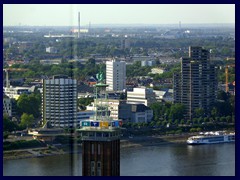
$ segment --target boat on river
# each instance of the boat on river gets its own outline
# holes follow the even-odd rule
[[[187,144],[192,145],[209,144],[222,143],[231,142],[235,142],[235,132],[229,133],[224,132],[226,131],[218,131],[214,132],[209,132],[201,133],[198,135],[189,137],[187,140]]]

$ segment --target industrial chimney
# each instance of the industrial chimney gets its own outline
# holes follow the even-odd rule
[[[78,38],[80,38],[80,12],[78,12]]]

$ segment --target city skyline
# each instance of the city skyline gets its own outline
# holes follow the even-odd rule
[[[87,26],[91,21],[91,25],[106,24],[149,24],[153,25],[164,24],[177,24],[181,21],[182,27],[185,24],[215,24],[235,23],[235,4],[3,4],[3,26],[26,26],[24,25],[33,26],[77,26],[78,12],[81,12],[81,26]]]

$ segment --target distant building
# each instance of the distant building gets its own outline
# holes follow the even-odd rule
[[[81,126],[80,125],[80,122],[84,120],[88,120],[96,114],[94,113],[96,112],[87,110],[85,111],[81,111],[77,112],[77,127]]]
[[[143,104],[130,104],[125,101],[127,100],[120,100],[108,99],[107,101],[101,100],[99,105],[107,105],[109,109],[109,116],[114,119],[114,120],[119,119],[123,120],[124,123],[129,122],[136,122],[134,123],[141,122],[149,122],[152,120],[153,116],[153,110]],[[95,106],[97,106],[96,101],[89,106],[87,106],[87,110],[92,111],[93,111]]]
[[[148,107],[142,104],[132,104],[131,107],[132,117],[131,121],[135,123],[147,123],[151,121],[153,117],[153,110],[152,110]]]
[[[4,39],[3,37],[3,42],[6,43],[12,43],[17,41],[16,38],[10,37],[5,37]]]
[[[142,60],[141,63],[142,68],[144,66],[152,66],[156,65],[156,61],[154,60]]]
[[[150,61],[154,58],[150,56],[149,56],[135,55],[133,57],[132,55],[132,60],[133,62],[140,61]]]
[[[77,35],[73,35],[65,34],[67,35],[61,34],[57,34],[53,35],[55,34],[51,35],[53,34],[47,34],[49,35],[44,35],[45,38],[75,38],[76,36]],[[56,41],[58,42],[62,40],[58,39]]]
[[[97,81],[94,77],[90,77],[87,82],[87,84],[91,87],[93,87],[97,82]]]
[[[26,64],[25,61],[21,60],[16,60],[18,61],[14,60],[8,60],[4,62],[10,67],[15,64]]]
[[[50,65],[55,64],[57,65],[62,63],[62,59],[47,59],[45,60],[40,60],[40,64],[46,65]]]
[[[174,101],[173,96],[173,89],[169,89],[165,90],[154,90],[154,92],[156,95],[156,97],[157,101],[172,102]]]
[[[164,74],[162,73],[166,72],[166,70],[161,68],[152,68],[151,70],[151,74]]]
[[[124,91],[122,90],[126,89],[126,63],[123,61],[111,60],[113,61],[107,61],[106,64],[106,84],[107,84],[110,86],[106,89],[109,91]]]
[[[217,91],[217,79],[216,70],[214,65],[210,64],[209,56],[209,52],[201,47],[189,47],[189,57],[181,59],[181,73],[174,73],[174,103],[182,103],[186,108],[186,113],[185,115],[186,119],[192,119],[194,116],[194,112],[196,108],[203,108],[206,114],[210,113],[210,111],[216,99]]]
[[[57,53],[57,51],[58,53],[57,48],[53,47],[47,47],[46,50],[47,53]]]
[[[152,103],[156,102],[156,97],[154,91],[153,93],[153,89],[149,88],[141,87],[143,88],[133,88],[133,91],[132,92],[130,91],[127,92],[127,101],[128,103],[137,104],[143,104],[147,106],[151,105]]]
[[[89,29],[82,29],[81,27],[80,32],[83,33],[88,33],[89,31]],[[78,29],[72,29],[71,32],[76,33],[78,33]]]
[[[18,99],[21,94],[29,94],[34,91],[35,86],[29,87],[15,87],[9,86],[11,87],[5,87],[3,88],[4,94],[10,98],[12,98],[16,100]]]
[[[33,47],[33,43],[31,42],[27,42],[23,41],[25,42],[20,42],[18,46],[19,53],[23,53],[24,51],[28,50]]]
[[[122,104],[126,104],[126,101],[111,99],[109,99],[106,101],[105,102],[103,98],[101,101],[98,101],[102,103],[100,104],[98,103],[97,105],[95,100],[95,102],[94,102],[89,106],[87,106],[87,110],[92,111],[94,110],[94,106],[107,105],[108,105],[108,108],[110,109],[108,109],[110,113],[109,116],[114,119],[120,119],[119,117],[119,113],[120,107]]]
[[[121,40],[121,49],[129,49],[130,47],[130,40],[131,39],[125,38]]]
[[[3,99],[3,114],[6,114],[10,117],[12,117],[12,99],[7,96],[4,96]]]
[[[67,76],[63,76],[59,75],[60,76],[53,76],[53,78],[49,79],[44,79],[43,82],[42,105],[42,119],[43,123],[50,122],[51,126],[64,128],[65,127],[73,127],[77,125],[77,81],[74,79],[68,78]]]
[[[33,137],[33,139],[35,139],[48,143],[53,143],[57,136],[66,136],[66,133],[64,133],[64,129],[60,128],[47,128],[47,125],[43,126],[45,127],[34,129],[29,129],[28,131],[28,135],[32,135]]]

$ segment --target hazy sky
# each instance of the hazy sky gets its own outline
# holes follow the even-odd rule
[[[36,25],[43,26],[41,25],[52,26],[77,26],[78,12],[79,10],[81,14],[81,25],[86,25],[90,22],[93,24],[178,24],[180,20],[182,24],[195,23],[235,23],[235,4],[190,4],[141,4],[69,4],[3,4],[3,26],[12,25]]]

